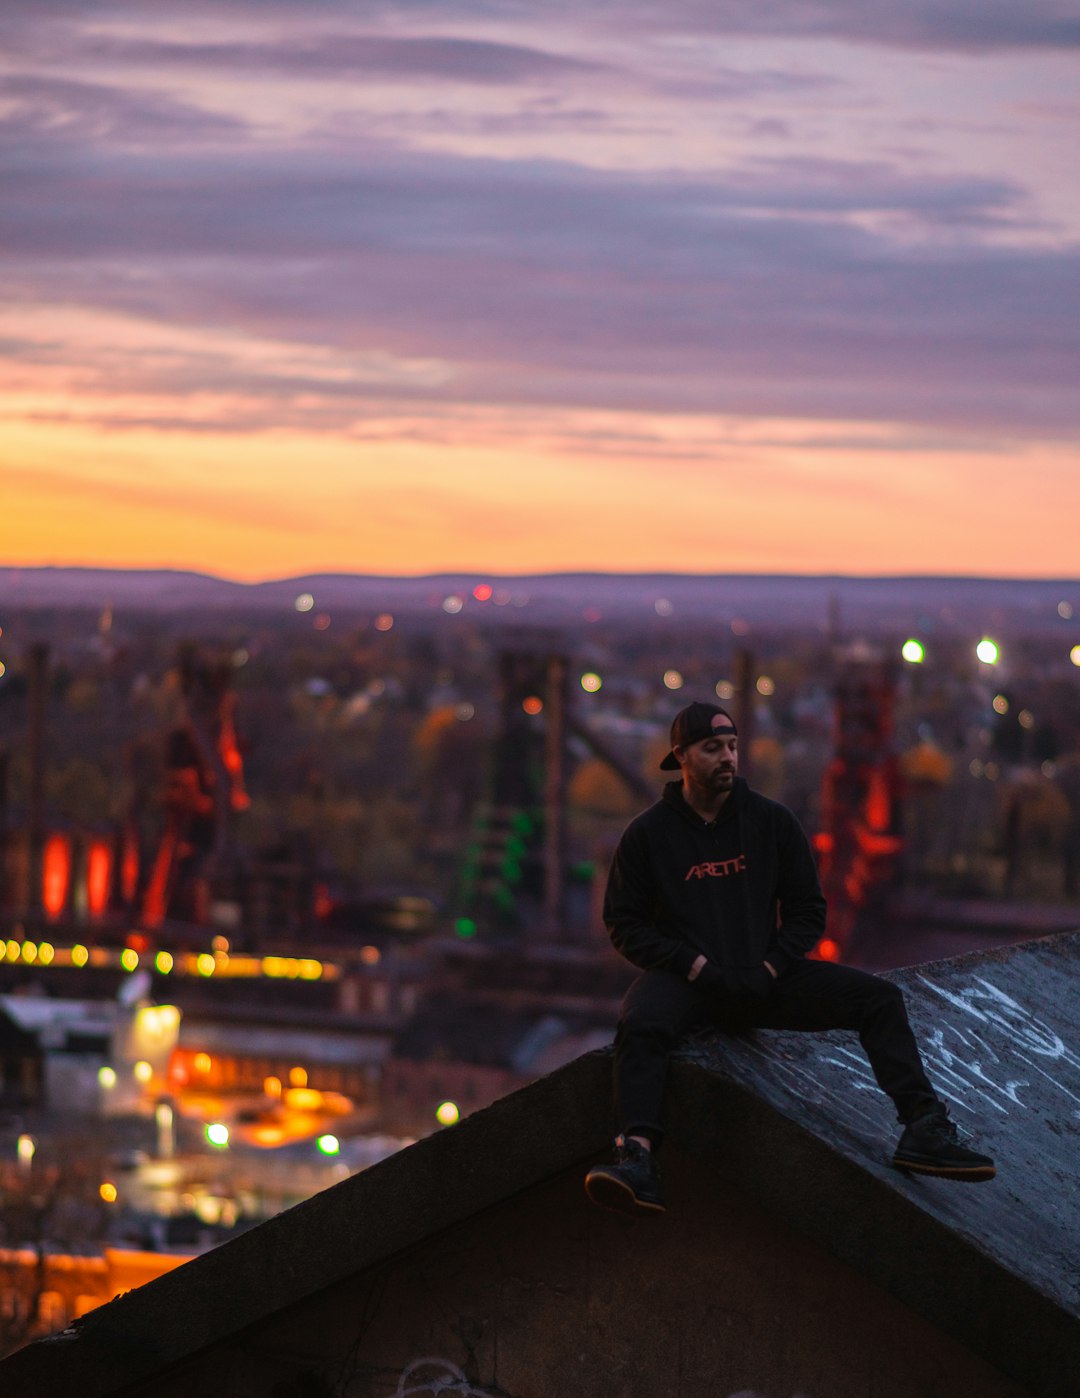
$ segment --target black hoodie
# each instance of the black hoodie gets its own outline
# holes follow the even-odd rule
[[[684,801],[681,781],[667,783],[661,800],[633,820],[624,833],[613,860],[605,897],[604,919],[616,950],[641,969],[666,969],[686,977],[699,954],[721,968],[759,968],[766,958],[779,974],[790,962],[811,950],[824,933],[826,908],[808,839],[791,811],[753,790],[739,777],[715,822],[707,822]]]

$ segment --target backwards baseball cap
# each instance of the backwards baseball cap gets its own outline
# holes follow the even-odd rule
[[[660,764],[661,770],[677,770],[680,764],[675,756],[674,747],[685,747],[713,736],[737,735],[737,728],[731,715],[717,705],[701,702],[694,702],[679,712],[672,723],[670,735],[672,750]]]

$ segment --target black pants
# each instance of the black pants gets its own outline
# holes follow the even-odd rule
[[[765,999],[706,996],[698,986],[675,974],[659,970],[643,972],[627,992],[615,1040],[615,1093],[617,1122],[621,1134],[644,1136],[657,1143],[662,1135],[662,1111],[670,1053],[688,1031],[712,1026],[734,1032],[758,1027],[805,1031],[856,1030],[880,1088],[893,1100],[901,1123],[909,1122],[937,1098],[924,1069],[900,990],[890,982],[856,969],[827,962],[798,960],[783,972]]]

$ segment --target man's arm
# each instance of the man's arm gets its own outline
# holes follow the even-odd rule
[[[604,920],[615,949],[626,959],[643,970],[665,969],[688,978],[696,962],[705,960],[691,944],[662,930],[656,922],[656,899],[650,875],[647,841],[640,830],[630,827],[623,836],[616,851],[608,878],[603,911]]]
[[[775,976],[791,962],[806,955],[824,935],[826,923],[826,901],[822,893],[814,857],[804,830],[793,816],[789,816],[778,847],[778,887],[779,920],[776,932],[766,953],[766,963]]]

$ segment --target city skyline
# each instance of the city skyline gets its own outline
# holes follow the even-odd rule
[[[8,15],[0,80],[3,161],[0,472],[7,526],[0,564],[190,568],[247,581],[307,573],[646,571],[1074,576],[1080,481],[1076,457],[1080,194],[1068,171],[1077,123],[1077,23],[1053,0],[1015,11],[970,0],[939,13],[850,3],[642,7],[628,0],[534,12],[512,1],[423,5],[192,3],[181,19],[121,1]]]

